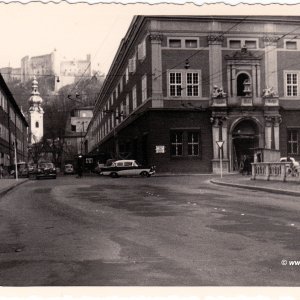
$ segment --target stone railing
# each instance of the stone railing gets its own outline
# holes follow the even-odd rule
[[[293,168],[292,163],[282,162],[262,162],[258,163],[252,163],[252,178],[250,178],[254,180],[258,179],[267,180],[290,181],[300,181],[300,170],[297,168]]]

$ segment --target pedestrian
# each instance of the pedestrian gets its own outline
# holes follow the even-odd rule
[[[2,179],[4,175],[4,171],[2,163],[0,166],[0,179]]]
[[[251,171],[251,163],[249,158],[248,155],[245,155],[244,157],[244,161],[243,174],[243,176],[245,172],[248,175],[250,175]]]

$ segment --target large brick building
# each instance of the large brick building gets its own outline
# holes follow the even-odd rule
[[[137,16],[133,20],[127,33],[120,45],[98,98],[93,115],[86,137],[89,153],[117,157],[132,157],[144,163],[157,165],[159,171],[184,172],[219,172],[220,153],[217,141],[223,141],[223,168],[228,171],[238,170],[241,157],[247,155],[253,157],[256,148],[279,150],[282,156],[288,155],[300,158],[299,138],[300,134],[300,17],[254,16],[250,17],[238,16]]]
[[[0,165],[7,167],[14,164],[15,154],[15,146],[16,144],[17,161],[27,161],[27,129],[28,125],[26,120],[23,114],[15,101],[4,80],[0,73]]]

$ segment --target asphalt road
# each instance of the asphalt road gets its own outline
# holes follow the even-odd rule
[[[217,186],[208,183],[209,176],[199,176],[132,178],[85,177],[80,179],[66,176],[51,180],[29,181],[13,190],[0,200],[0,215],[1,219],[0,232],[0,286],[299,286],[300,266],[282,265],[282,260],[300,260],[299,212],[300,208],[300,198]]]

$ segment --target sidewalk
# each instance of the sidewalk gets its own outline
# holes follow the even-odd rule
[[[23,179],[25,178],[18,179],[16,182],[16,179],[8,179],[4,178],[0,179],[0,200],[3,195],[4,195],[9,191],[15,187],[23,183],[28,180],[27,178]]]
[[[294,196],[300,196],[300,183],[296,182],[287,182],[275,181],[255,180],[251,180],[251,176],[244,176],[240,174],[224,175],[222,179],[220,177],[218,178],[211,179],[210,182],[215,184],[224,186],[242,188],[246,189],[263,191],[272,193],[289,195]]]

